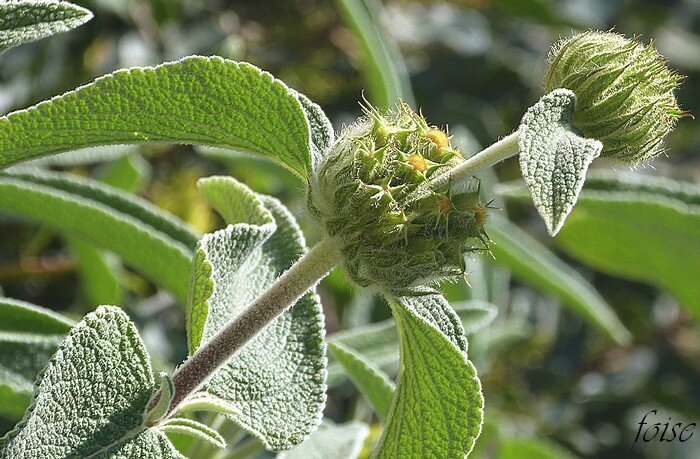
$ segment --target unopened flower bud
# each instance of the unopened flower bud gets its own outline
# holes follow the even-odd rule
[[[677,119],[684,114],[678,105],[674,92],[682,78],[668,68],[661,55],[652,47],[612,32],[586,32],[565,40],[554,46],[550,54],[550,65],[545,80],[545,92],[558,88],[567,88],[577,95],[577,108],[573,122],[586,136],[600,140],[603,144],[602,156],[606,156],[630,163],[637,163],[652,157],[660,152],[663,139],[673,128]]]
[[[449,138],[445,132],[427,124],[424,118],[400,102],[394,112],[384,115],[371,108],[367,109],[367,115],[345,129],[310,181],[309,208],[327,236],[336,242],[343,256],[343,264],[350,277],[361,286],[372,286],[389,293],[405,295],[429,291],[425,287],[438,280],[464,273],[464,252],[478,248],[471,242],[486,241],[483,229],[487,209],[479,203],[478,182],[473,179],[457,184],[445,183],[436,186],[432,180],[464,161],[462,155],[450,145]]]

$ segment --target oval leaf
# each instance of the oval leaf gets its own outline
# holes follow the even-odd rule
[[[586,187],[580,197],[580,204],[571,216],[570,222],[556,239],[568,254],[606,273],[636,280],[648,282],[675,295],[696,319],[700,319],[700,284],[697,277],[700,272],[700,187],[667,180],[648,177],[638,178],[622,175],[617,177],[605,176],[596,177],[590,188]]]
[[[401,365],[392,408],[377,449],[377,458],[412,457],[464,457],[471,451],[481,431],[484,401],[476,371],[466,354],[466,339],[458,318],[442,296],[401,297],[391,303],[399,332],[401,347]]]
[[[602,152],[602,143],[596,140],[582,137],[579,131],[571,124],[576,104],[576,97],[573,92],[565,89],[557,89],[543,97],[527,111],[523,117],[518,131],[519,135],[520,163],[522,174],[531,193],[535,206],[542,217],[550,234],[555,235],[560,229],[574,205],[583,185],[588,166]]]

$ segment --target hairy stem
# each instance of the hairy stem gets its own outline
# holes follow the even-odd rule
[[[516,131],[467,159],[462,163],[448,172],[435,178],[433,182],[435,186],[445,185],[451,181],[455,181],[470,175],[483,168],[492,166],[501,161],[515,155],[519,152],[518,143],[518,132]]]
[[[260,331],[295,302],[329,272],[340,261],[340,256],[334,243],[328,239],[323,239],[285,272],[256,300],[240,314],[223,327],[213,338],[201,347],[174,372],[173,381],[175,390],[174,397],[166,417],[174,412],[178,405],[203,385],[213,373]]]

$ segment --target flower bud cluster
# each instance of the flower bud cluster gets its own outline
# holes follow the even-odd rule
[[[660,152],[663,138],[672,130],[677,119],[684,114],[678,105],[674,92],[683,78],[667,68],[666,64],[656,49],[618,34],[609,32],[587,32],[575,36],[556,45],[550,54],[550,66],[545,79],[545,92],[558,88],[571,89],[577,96],[577,110],[572,121],[586,136],[600,140],[604,147],[602,154],[625,162],[636,163],[647,160]]]
[[[436,186],[433,179],[444,174],[464,160],[460,152],[453,148],[445,132],[427,124],[424,118],[400,102],[394,111],[385,115],[369,107],[366,116],[345,129],[310,181],[309,209],[328,237],[335,241],[343,255],[343,264],[350,277],[361,286],[373,286],[383,291],[395,294],[414,294],[429,291],[426,287],[439,279],[464,273],[464,252],[478,249],[486,240],[483,228],[486,217],[486,207],[479,202],[478,182],[474,179],[455,184],[448,183]]]

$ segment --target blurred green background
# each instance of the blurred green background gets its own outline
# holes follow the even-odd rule
[[[192,54],[215,55],[251,62],[275,75],[322,106],[338,130],[361,114],[358,102],[362,96],[382,105],[377,71],[372,69],[366,48],[344,7],[367,5],[389,47],[389,55],[400,49],[399,70],[405,65],[417,106],[432,124],[447,125],[466,156],[514,130],[525,110],[540,97],[547,52],[554,41],[585,29],[613,30],[647,41],[652,38],[671,66],[688,77],[677,94],[683,109],[700,115],[700,0],[562,0],[366,1],[265,0],[245,1],[181,1],[96,0],[75,2],[92,10],[96,18],[74,31],[17,48],[0,55],[0,114],[27,106],[122,67],[155,64]],[[552,240],[528,201],[497,201],[495,214],[505,215],[569,264],[594,286],[634,336],[630,346],[619,346],[523,276],[510,277],[509,266],[487,255],[473,262],[468,285],[462,281],[445,286],[451,299],[479,298],[496,304],[499,315],[491,325],[470,338],[470,356],[479,368],[486,399],[486,424],[475,454],[479,457],[609,457],[700,458],[700,428],[686,443],[639,443],[631,449],[643,413],[657,408],[661,422],[700,422],[700,338],[698,297],[700,242],[691,239],[671,262],[686,277],[654,280],[661,261],[644,238],[615,240],[639,256],[629,274],[579,255],[574,232]],[[154,357],[167,367],[185,356],[182,308],[169,296],[109,256],[99,260],[115,278],[102,279],[88,248],[49,229],[0,213],[0,285],[4,294],[78,316],[104,302],[122,304],[140,327]],[[190,146],[150,145],[102,149],[81,159],[74,156],[52,162],[50,166],[125,186],[205,232],[222,224],[198,194],[194,183],[201,176],[231,173],[256,190],[281,198],[298,217],[311,243],[319,237],[305,214],[302,187],[291,175],[268,162],[211,150],[199,154]],[[320,285],[330,333],[390,317],[388,307],[370,295],[356,291],[338,271]],[[667,153],[634,173],[700,184],[700,124],[685,117],[667,140]],[[367,407],[348,382],[332,387],[326,414],[332,420],[371,419]],[[519,178],[517,160],[511,159],[497,166],[498,181],[507,182]],[[595,162],[594,169],[621,172],[629,167]],[[679,241],[672,225],[663,237],[670,246]],[[484,199],[499,198],[494,188],[486,186]],[[5,431],[14,420],[0,421]]]

